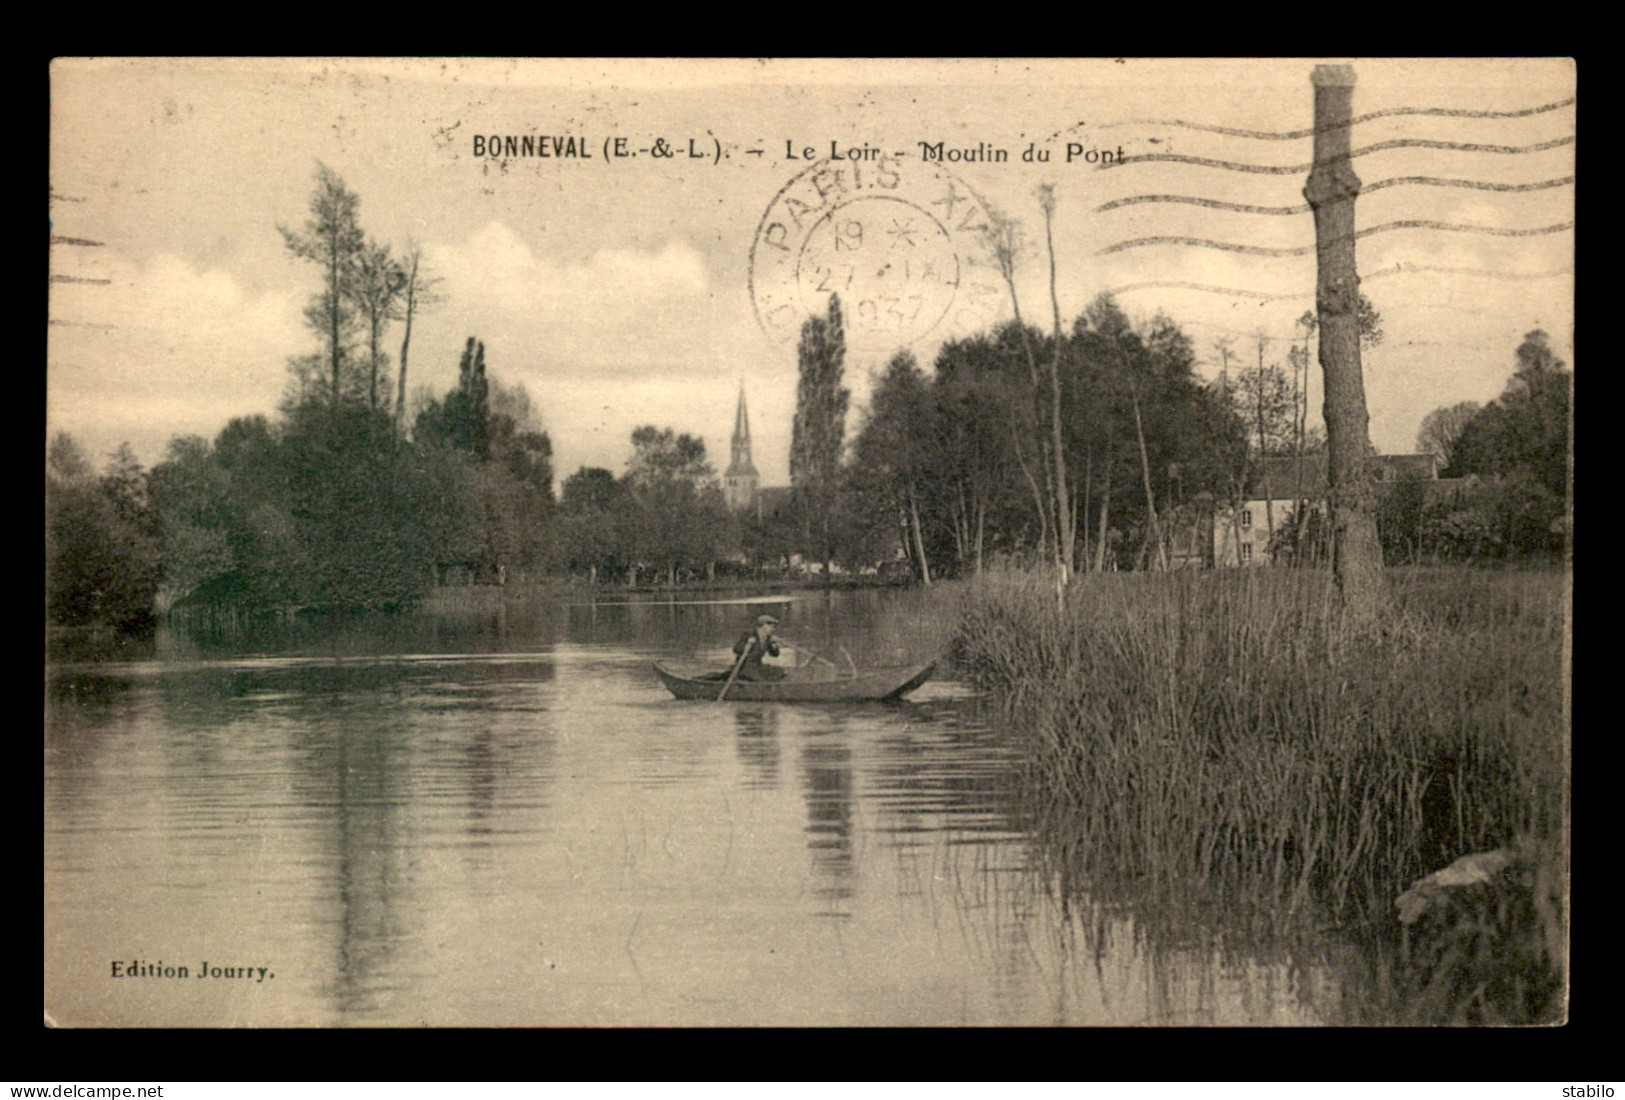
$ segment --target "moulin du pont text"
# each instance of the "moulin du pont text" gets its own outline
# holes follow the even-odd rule
[[[797,162],[814,160],[876,162],[885,159],[918,159],[930,163],[961,164],[1046,163],[1099,166],[1121,163],[1126,155],[1122,147],[1102,148],[1077,141],[999,145],[985,141],[955,144],[944,140],[917,140],[893,149],[865,142],[856,144],[830,140],[825,144],[783,139],[782,154],[776,143],[726,144],[716,136],[638,139],[614,135],[598,139],[583,135],[477,134],[472,137],[472,153],[476,158],[503,161],[518,159],[556,159],[610,163],[640,160],[647,162],[676,161],[701,161],[719,164],[736,156]]]

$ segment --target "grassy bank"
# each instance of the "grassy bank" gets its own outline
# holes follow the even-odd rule
[[[953,654],[967,675],[1000,696],[1031,747],[1035,819],[1065,882],[1163,904],[1239,897],[1226,918],[1254,929],[1308,912],[1352,926],[1398,934],[1392,902],[1412,881],[1468,853],[1501,847],[1517,848],[1529,873],[1528,904],[1489,913],[1530,950],[1521,968],[1561,968],[1567,742],[1563,695],[1563,579],[1560,575],[1455,569],[1395,572],[1396,613],[1381,640],[1347,637],[1338,629],[1329,577],[1317,572],[1272,570],[1085,578],[1060,613],[1047,579],[1018,575],[991,576],[965,594]],[[1451,948],[1457,970],[1505,947],[1488,927]],[[1460,1009],[1450,995],[1439,995],[1442,1019]]]

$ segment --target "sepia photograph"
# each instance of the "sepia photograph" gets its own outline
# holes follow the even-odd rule
[[[48,1028],[983,1027],[1553,1027],[1569,1018],[1576,64],[1569,58],[642,59],[86,57],[51,62],[45,479],[44,1012]]]

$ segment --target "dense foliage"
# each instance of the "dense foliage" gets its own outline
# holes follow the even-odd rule
[[[1049,334],[1018,322],[944,344],[928,368],[901,351],[875,379],[857,431],[848,438],[844,324],[839,299],[805,322],[798,350],[798,395],[790,453],[791,493],[731,514],[724,506],[701,439],[650,426],[635,431],[626,475],[585,468],[565,481],[562,507],[554,502],[551,442],[522,387],[505,385],[487,369],[485,344],[469,336],[453,389],[405,408],[406,361],[414,319],[443,299],[415,244],[397,254],[361,229],[359,199],[332,170],[320,165],[304,225],[280,229],[290,254],[319,276],[305,315],[316,348],[289,357],[289,388],[279,415],[236,418],[214,439],[174,438],[157,468],[144,473],[126,447],[98,475],[70,439],[53,441],[47,474],[48,614],[57,623],[129,623],[174,604],[254,609],[397,607],[446,581],[504,583],[561,571],[635,583],[641,574],[667,581],[793,563],[932,578],[979,572],[995,561],[1056,562],[1062,573],[1168,566],[1175,544],[1199,545],[1204,514],[1240,497],[1254,459],[1322,446],[1306,425],[1307,340],[1291,348],[1292,379],[1275,363],[1243,369],[1213,385],[1200,379],[1191,340],[1164,316],[1136,326],[1107,295]],[[1382,495],[1379,530],[1388,561],[1497,558],[1561,551],[1567,534],[1569,374],[1537,330],[1517,349],[1518,370],[1497,402],[1443,408],[1424,421],[1421,445],[1439,455],[1457,487],[1445,497],[1410,485]],[[1274,531],[1276,556],[1307,564],[1322,556],[1327,532],[1322,514],[1305,508]],[[1362,341],[1380,340],[1380,318],[1362,304]],[[402,335],[398,363],[383,349],[395,325]]]
[[[392,379],[383,343],[392,324],[403,323],[402,369],[414,313],[440,299],[414,245],[399,262],[385,245],[369,240],[359,224],[360,201],[334,172],[321,165],[304,227],[281,230],[291,254],[314,265],[321,278],[305,317],[320,350],[290,357],[288,394],[279,415],[234,418],[212,441],[196,436],[172,438],[159,465],[144,472],[126,447],[115,455],[99,478],[70,437],[53,440],[47,468],[47,612],[55,624],[131,625],[172,606],[240,612],[390,608],[406,605],[448,578],[505,580],[540,575],[552,564],[552,448],[522,387],[506,387],[486,373],[484,345],[470,337],[454,390],[425,404],[409,437],[394,389],[404,392],[404,374]]]
[[[46,554],[47,613],[52,622],[72,626],[99,624],[135,627],[150,618],[159,575],[159,544],[147,480],[127,446],[119,448],[98,476],[76,441],[61,433],[50,442],[47,457],[46,494]]]
[[[699,575],[713,576],[716,562],[740,543],[739,519],[728,512],[714,471],[707,459],[703,439],[645,425],[631,433],[632,451],[625,476],[618,479],[606,469],[583,467],[564,481],[558,528],[558,562],[570,572],[585,572],[594,580],[637,582],[639,570],[647,566],[668,584]]]
[[[1436,448],[1447,460],[1441,476],[1466,482],[1457,492],[1420,510],[1413,529],[1413,540],[1425,557],[1454,560],[1554,557],[1564,552],[1569,533],[1570,443],[1572,375],[1550,347],[1547,333],[1538,329],[1527,334],[1516,352],[1517,365],[1501,396],[1481,408],[1467,403],[1437,410],[1424,420],[1419,446]]]
[[[1101,298],[1076,320],[1057,351],[1053,337],[1007,325],[990,334],[944,344],[928,377],[908,354],[897,356],[875,383],[867,417],[852,446],[847,485],[862,527],[848,543],[873,555],[881,532],[920,576],[977,572],[993,557],[1050,560],[1055,542],[1054,509],[1043,504],[1056,482],[1046,476],[1035,399],[1048,385],[1035,380],[1028,359],[1059,363],[1063,456],[1070,503],[1061,521],[1074,531],[1072,569],[1131,566],[1167,533],[1158,518],[1203,493],[1226,498],[1242,472],[1246,449],[1242,422],[1230,409],[1221,390],[1200,380],[1190,340],[1161,316],[1138,330],[1109,298]]]

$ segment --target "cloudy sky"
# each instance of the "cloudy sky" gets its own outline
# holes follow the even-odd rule
[[[447,300],[415,324],[408,382],[442,392],[453,384],[462,342],[477,335],[496,379],[525,385],[552,438],[560,478],[585,465],[623,471],[633,427],[650,423],[702,435],[720,470],[739,386],[748,392],[758,465],[767,484],[785,483],[796,370],[794,342],[762,321],[764,296],[815,304],[845,254],[816,210],[800,225],[794,205],[820,170],[866,171],[903,205],[857,205],[875,247],[955,270],[895,332],[866,328],[847,358],[856,428],[874,371],[903,343],[927,364],[941,343],[1009,310],[971,222],[958,216],[951,186],[1021,222],[1030,243],[1018,266],[1018,291],[1028,320],[1049,322],[1038,185],[1054,184],[1058,303],[1068,321],[1097,293],[1112,289],[1133,318],[1166,312],[1192,335],[1211,377],[1228,338],[1238,361],[1283,360],[1295,318],[1314,303],[1313,223],[1301,196],[1311,152],[1312,61],[681,63],[221,59],[59,61],[52,70],[51,263],[47,431],[69,430],[99,456],[127,440],[151,464],[174,434],[214,435],[232,416],[275,412],[291,357],[319,348],[301,313],[319,283],[317,270],[287,253],[277,225],[302,226],[318,161],[334,169],[361,198],[360,223],[380,242],[419,241]],[[1420,418],[1437,405],[1498,395],[1524,332],[1542,327],[1571,366],[1575,69],[1568,61],[1356,61],[1354,144],[1363,289],[1383,315],[1387,340],[1364,359],[1373,443],[1383,452],[1411,451]],[[575,137],[592,158],[475,156],[482,135]],[[921,143],[950,150],[1008,150],[1008,162],[926,163]],[[833,144],[881,153],[885,161],[821,167]],[[1065,163],[1068,146],[1123,154],[1124,164]],[[793,247],[770,249],[757,236],[777,219]],[[638,156],[604,158],[616,138]],[[649,156],[658,138],[678,156]],[[1051,161],[1023,162],[1029,144]]]

